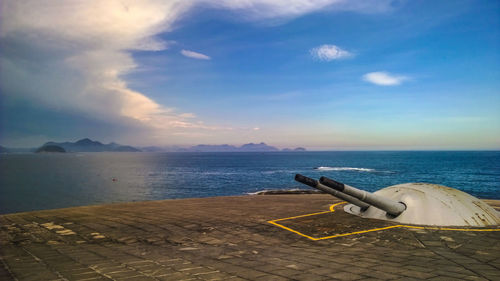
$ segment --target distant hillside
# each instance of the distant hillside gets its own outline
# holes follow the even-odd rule
[[[36,153],[64,153],[66,152],[65,149],[59,146],[55,145],[44,145],[36,150]]]
[[[280,151],[287,152],[299,152],[306,151],[306,149],[302,147],[298,147],[294,149],[285,148]]]
[[[279,151],[279,149],[275,147],[271,146],[269,146],[263,142],[259,143],[261,144],[248,143],[250,144],[245,144],[239,148],[242,149],[240,150],[247,152],[266,152]]]
[[[273,146],[268,145],[264,142],[258,143],[250,143],[240,146],[236,146],[227,144],[217,145],[208,145],[202,144],[189,147],[175,146],[151,146],[138,148],[126,145],[122,145],[112,142],[108,144],[104,144],[98,141],[94,141],[88,138],[84,138],[75,142],[48,142],[39,147],[52,146],[58,146],[62,148],[67,152],[151,152],[281,152],[295,152],[306,151],[306,148],[298,147],[294,149],[285,148],[281,150]],[[37,148],[7,148],[0,145],[0,153],[19,153],[36,152]]]
[[[233,152],[237,151],[237,147],[230,145],[225,144],[223,145],[197,145],[186,149],[187,151],[194,152]]]
[[[141,151],[146,152],[188,152],[188,150],[189,148],[178,146],[149,146],[145,147],[140,147]]]
[[[238,147],[231,145],[226,144],[220,145],[197,145],[186,149],[187,151],[194,152],[263,152],[280,151],[275,147],[269,146],[262,142],[263,143],[257,144],[252,143],[241,145],[243,146]]]
[[[36,150],[36,148],[9,148],[1,146],[0,147],[0,153],[28,153],[35,152]]]
[[[122,145],[115,143],[104,144],[98,141],[94,141],[90,139],[87,138],[76,141],[78,142],[62,142],[64,143],[49,142],[45,143],[42,147],[47,146],[58,146],[64,148],[68,152],[137,152],[142,151],[131,146]]]
[[[241,146],[237,146],[225,144],[219,145],[206,145],[202,144],[194,146],[188,147],[171,146],[159,147],[155,146],[143,147],[141,151],[150,152],[277,152],[281,150],[273,146],[270,146],[262,142],[258,144],[251,143],[245,144]],[[300,147],[295,149],[285,149],[281,151],[305,151],[305,149]]]

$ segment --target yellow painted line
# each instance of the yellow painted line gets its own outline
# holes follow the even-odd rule
[[[407,228],[429,230],[459,231],[485,232],[500,231],[500,229],[474,229],[452,228],[446,228],[436,227],[422,226],[400,225],[396,225],[359,231],[339,234],[335,234],[330,236],[320,237],[313,237],[300,232],[291,228],[285,226],[276,222],[280,221],[289,220],[305,217],[335,212],[334,208],[339,205],[347,203],[348,202],[341,202],[332,205],[329,207],[329,211],[318,212],[314,213],[296,216],[279,219],[271,220],[267,222],[269,223],[291,232],[314,241],[323,240],[334,238],[366,233],[391,229],[398,228]]]
[[[315,238],[315,240],[322,240],[329,239],[333,238],[346,236],[359,234],[377,231],[385,230],[389,229],[396,228],[400,227],[402,225],[393,225],[395,226],[391,226],[380,228],[371,229],[360,231],[354,232],[341,234],[337,234],[330,236]]]
[[[269,221],[269,223],[270,223],[284,229],[299,235],[307,238],[311,240],[317,240],[316,238],[309,236],[300,232],[287,227],[277,223],[273,222],[274,221]]]
[[[431,230],[436,230],[455,231],[466,231],[479,232],[483,232],[500,231],[500,229],[474,229],[454,228],[447,228],[437,227],[419,226],[403,225],[399,225],[399,227],[408,228],[418,229]]]
[[[347,203],[348,202],[339,202],[341,203],[332,204],[329,208],[330,211],[333,212],[335,211],[334,208],[339,205]]]
[[[338,205],[348,203],[346,202],[341,202],[332,205],[328,208],[330,209],[329,211],[325,211],[308,214],[296,216],[279,219],[271,220],[267,222],[270,223],[271,223],[279,221],[294,219],[304,217],[311,216],[328,213],[336,211],[334,209],[334,207]]]
[[[291,217],[290,217],[279,219],[268,221],[269,223],[273,222],[285,220],[289,220],[299,218],[310,216],[313,216],[321,214],[329,213],[332,211],[322,211],[324,212],[320,212],[308,214],[302,215]]]

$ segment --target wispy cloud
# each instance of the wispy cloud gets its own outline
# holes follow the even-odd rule
[[[191,58],[205,60],[209,60],[212,58],[204,54],[188,50],[186,50],[182,49],[180,53],[184,56]]]
[[[239,16],[252,20],[259,20],[287,18],[292,18],[320,10],[333,10],[350,11],[362,13],[383,13],[391,10],[393,0],[380,0],[376,1],[356,0],[222,0],[216,1],[200,0],[207,5],[229,9],[243,12]]]
[[[314,48],[310,50],[310,54],[315,58],[324,61],[329,61],[346,58],[354,56],[353,55],[353,54],[347,51],[342,49],[335,45],[331,45],[325,44],[318,47]]]
[[[377,85],[386,86],[392,86],[401,84],[403,81],[408,80],[408,77],[406,76],[399,75],[393,74],[386,72],[381,71],[379,72],[371,72],[364,75],[363,76],[363,80]]]

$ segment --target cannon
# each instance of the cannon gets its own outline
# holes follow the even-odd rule
[[[297,181],[322,191],[340,199],[348,202],[360,208],[360,210],[365,211],[370,205],[366,203],[347,194],[341,192],[319,183],[318,181],[300,174],[296,174],[295,179]]]
[[[392,221],[399,223],[418,225],[451,226],[462,226],[483,227],[500,225],[500,213],[478,198],[456,189],[440,185],[424,183],[407,183],[387,187],[371,193],[322,176],[319,181],[297,174],[295,180],[328,193],[351,204],[344,206],[344,212],[365,218],[378,219]]]
[[[399,215],[406,210],[406,206],[404,203],[391,200],[381,196],[378,196],[369,192],[355,188],[333,180],[325,177],[320,177],[320,183],[334,189],[347,194],[362,201],[368,204],[376,207],[384,211],[388,214],[395,217]]]

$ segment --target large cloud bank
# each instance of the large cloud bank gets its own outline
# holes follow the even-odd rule
[[[191,9],[202,6],[206,8],[228,9],[246,16],[248,20],[288,19],[323,9],[341,9],[365,12],[384,10],[390,5],[386,2],[329,0],[297,0],[287,1],[265,0],[190,1],[184,0],[142,0],[138,1],[124,0],[74,0],[70,1],[20,0],[6,0],[1,3],[0,38],[1,42],[0,67],[0,89],[2,95],[33,101],[45,108],[55,108],[76,112],[99,119],[150,128],[157,131],[168,132],[187,130],[214,130],[218,127],[205,125],[192,114],[180,112],[156,102],[143,93],[135,91],[128,86],[123,76],[136,68],[131,51],[158,51],[168,48],[168,43],[156,38],[160,34],[165,33],[172,29],[174,23]]]

